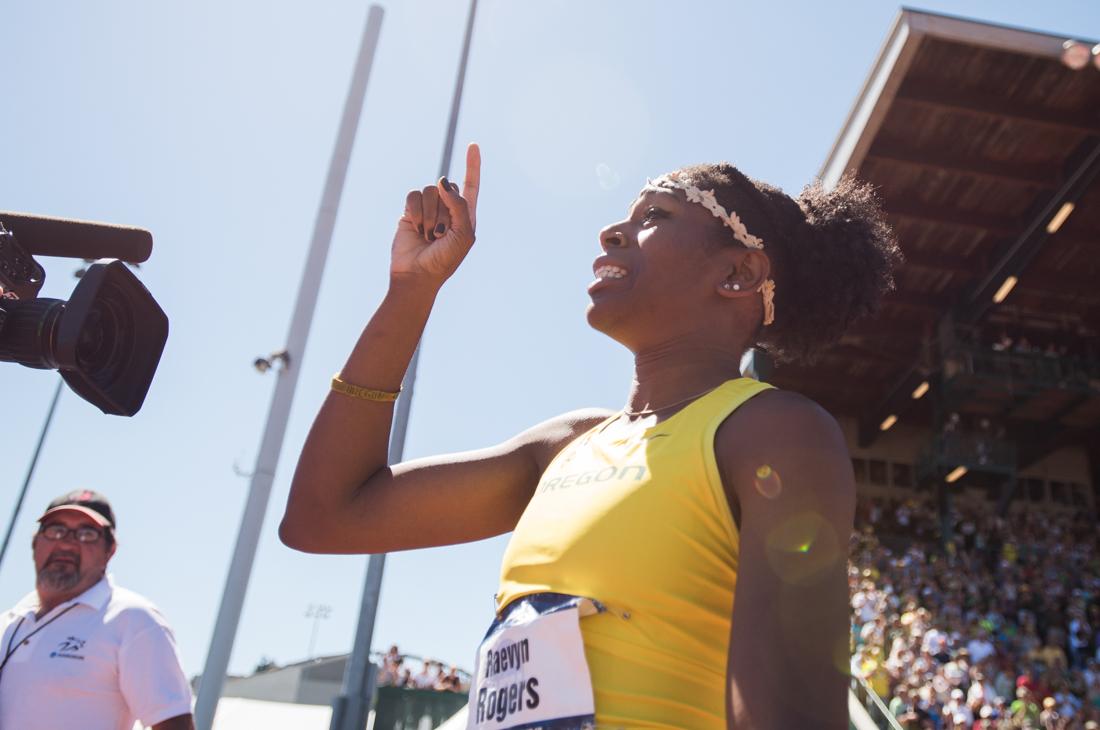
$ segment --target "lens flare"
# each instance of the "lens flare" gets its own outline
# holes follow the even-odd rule
[[[768,465],[765,464],[758,467],[755,473],[754,480],[754,486],[761,495],[768,499],[775,499],[782,493],[782,482],[777,472]]]
[[[768,558],[772,568],[784,582],[794,585],[810,583],[816,581],[827,571],[831,570],[843,558],[840,543],[831,525],[819,513],[807,511],[794,514],[773,529],[766,538]]]
[[[621,176],[608,165],[605,163],[599,163],[596,167],[596,174],[600,187],[605,190],[613,190],[617,188],[621,181]]]

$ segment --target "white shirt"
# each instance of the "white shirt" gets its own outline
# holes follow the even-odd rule
[[[970,640],[967,644],[967,649],[973,664],[977,664],[983,661],[990,656],[995,653],[995,648],[992,643],[981,637]]]
[[[36,592],[28,595],[13,608],[0,616],[0,662],[9,657],[0,674],[0,729],[53,730],[78,727],[82,730],[131,730],[136,719],[149,726],[191,711],[191,691],[181,668],[171,630],[155,606],[140,595],[118,587],[106,577],[84,593],[36,619],[39,602]]]
[[[416,688],[423,689],[430,689],[434,687],[435,683],[435,678],[426,669],[412,677]]]
[[[922,650],[935,655],[945,650],[947,642],[947,635],[937,629],[933,628],[927,631],[924,635],[922,643]]]

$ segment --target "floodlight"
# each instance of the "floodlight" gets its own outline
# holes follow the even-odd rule
[[[946,476],[946,481],[949,483],[954,483],[968,472],[968,468],[964,466],[958,466]]]
[[[1063,43],[1063,51],[1061,55],[1061,59],[1064,65],[1072,69],[1077,70],[1083,69],[1090,62],[1093,51],[1085,44],[1078,41],[1068,40]]]

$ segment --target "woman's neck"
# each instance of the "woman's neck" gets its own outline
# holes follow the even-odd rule
[[[677,405],[682,406],[727,381],[740,376],[740,362],[743,349],[705,345],[687,345],[680,343],[675,345],[657,347],[636,353],[634,377],[626,406],[628,412],[656,412],[666,409],[672,410]]]

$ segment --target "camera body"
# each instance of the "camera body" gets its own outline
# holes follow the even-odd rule
[[[147,260],[153,243],[148,231],[103,224],[0,212],[0,288],[4,293],[0,301],[0,361],[16,362],[32,368],[57,369],[73,391],[108,414],[132,416],[141,408],[158,365],[168,334],[168,318],[149,292],[120,259],[136,262]],[[97,260],[88,267],[68,301],[37,297],[46,278],[44,269],[34,258],[35,254]]]

